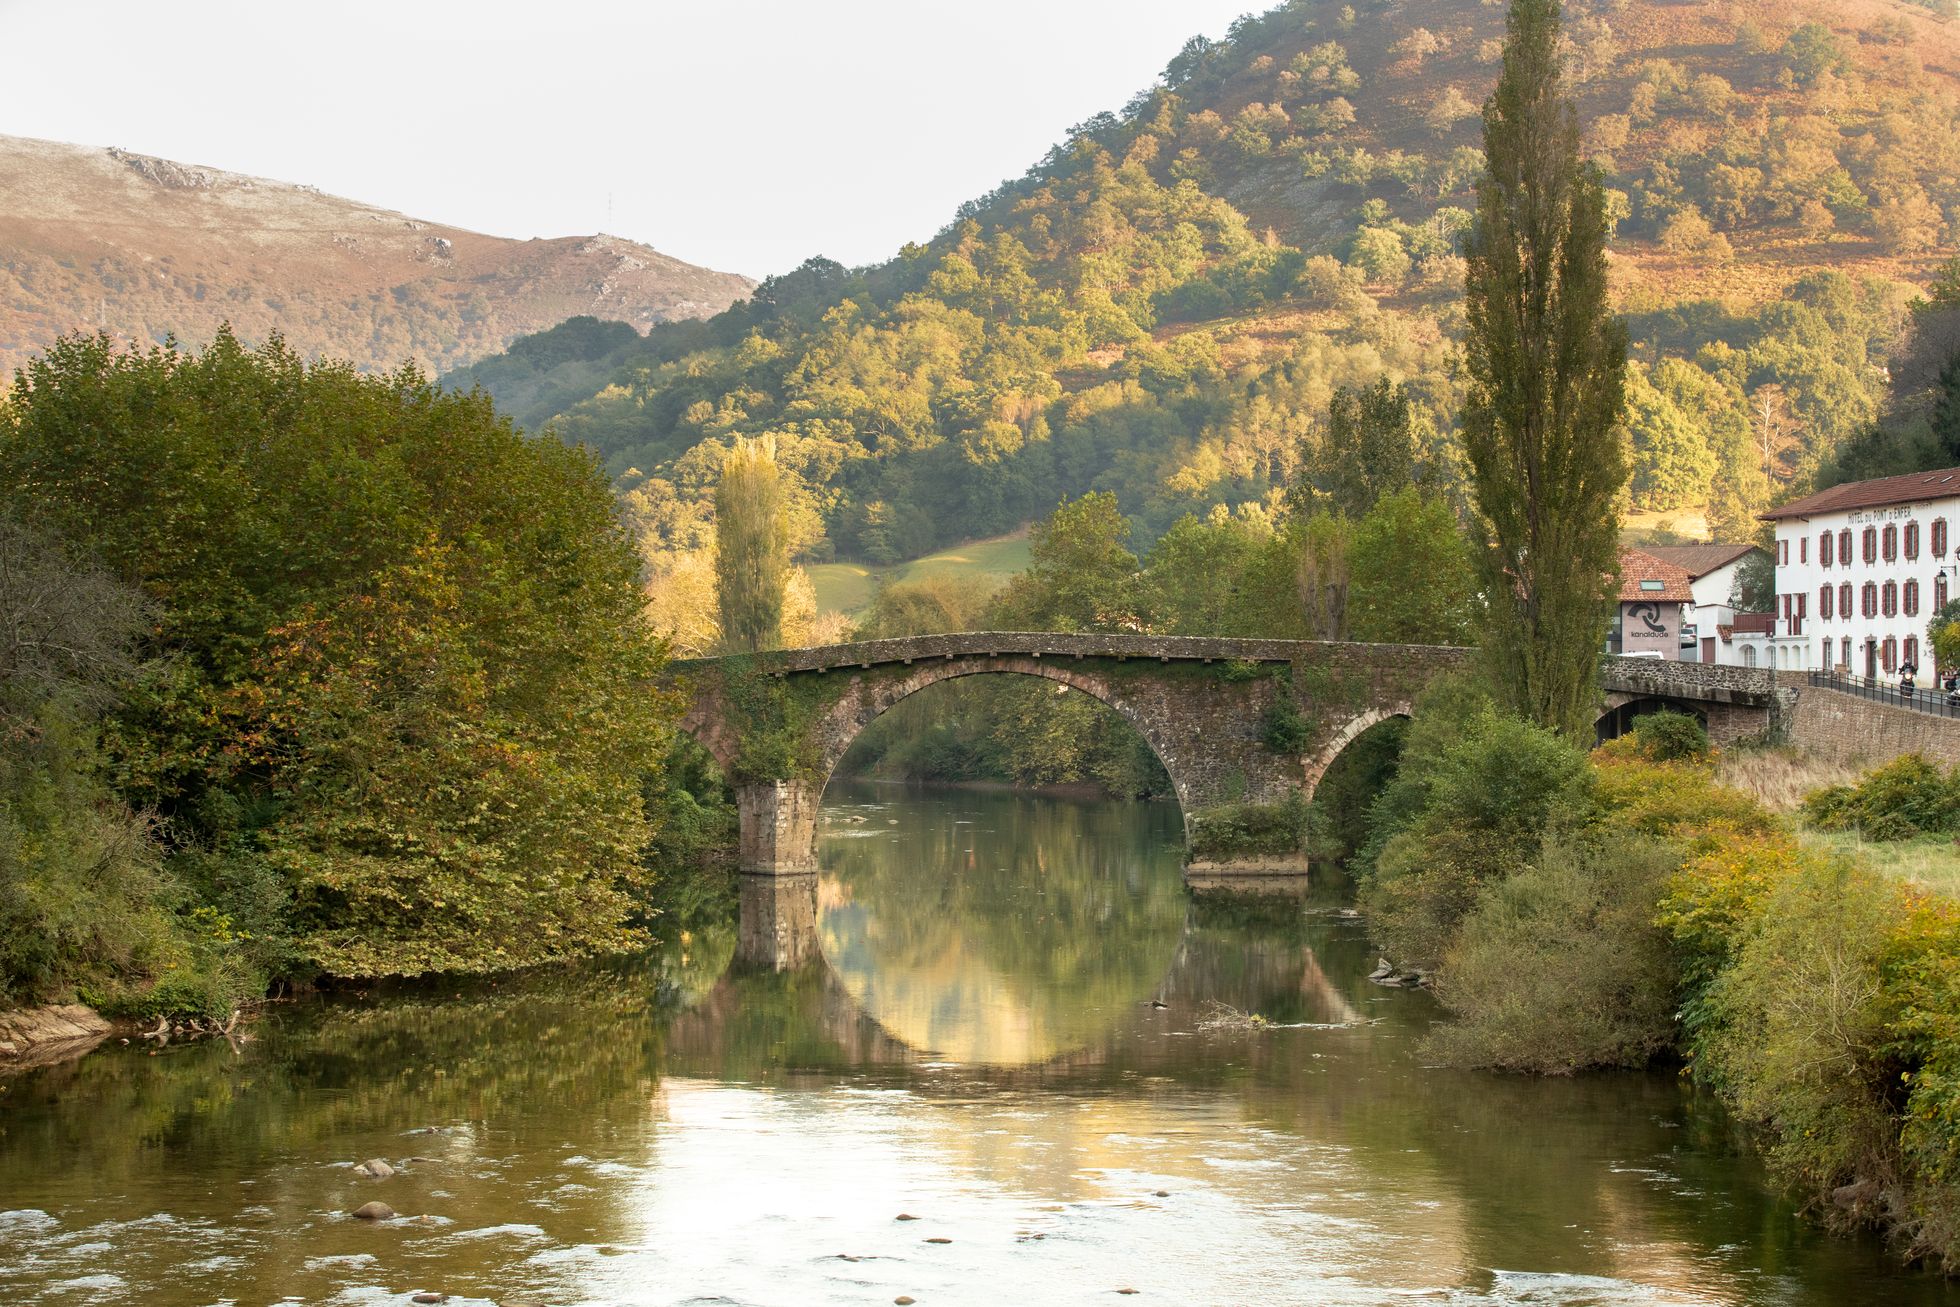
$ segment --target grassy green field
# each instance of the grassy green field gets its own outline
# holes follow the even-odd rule
[[[1801,837],[1808,843],[1851,855],[1871,867],[1894,877],[1949,894],[1960,895],[1960,846],[1949,836],[1927,836],[1896,842],[1868,842],[1854,832],[1823,832],[1805,829]]]
[[[868,607],[879,584],[919,579],[944,574],[977,576],[1000,584],[1029,566],[1030,557],[1027,533],[1023,531],[1006,536],[965,544],[907,562],[881,567],[850,563],[822,564],[808,567],[820,611],[857,615]]]

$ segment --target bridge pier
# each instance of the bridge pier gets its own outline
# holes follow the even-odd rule
[[[792,779],[745,784],[735,788],[739,819],[739,867],[742,872],[781,876],[815,872],[817,867],[816,844],[822,786],[812,782]]]

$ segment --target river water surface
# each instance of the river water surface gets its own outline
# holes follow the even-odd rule
[[[483,985],[384,990],[277,1006],[240,1046],[110,1047],[79,1062],[0,1081],[0,1304],[397,1304],[427,1289],[458,1305],[960,1303],[1960,1304],[1940,1280],[1892,1270],[1878,1245],[1814,1234],[1726,1144],[1720,1120],[1665,1072],[1537,1082],[1424,1067],[1417,1047],[1436,1010],[1427,995],[1372,986],[1364,929],[1330,892],[1302,906],[1191,897],[1180,884],[1177,811],[1169,807],[833,787],[816,894],[821,958],[787,975],[734,966],[733,895],[676,913],[667,946],[649,959]],[[347,1214],[372,1198],[403,1214],[377,1224]],[[372,1156],[403,1169],[379,1181],[351,1169]]]

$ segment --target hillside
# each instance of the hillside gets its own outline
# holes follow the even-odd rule
[[[1422,416],[1432,479],[1454,486],[1462,263],[1455,253],[1481,161],[1477,107],[1495,81],[1505,10],[1478,0],[1291,0],[1212,43],[1196,39],[1130,105],[1082,124],[1024,176],[963,207],[946,229],[879,266],[853,271],[819,261],[764,283],[751,300],[710,321],[661,327],[642,341],[585,321],[533,339],[454,378],[485,385],[527,422],[596,447],[617,477],[656,564],[709,540],[707,497],[721,451],[734,436],[772,431],[801,484],[797,540],[804,559],[888,563],[1011,531],[1067,494],[1112,489],[1147,540],[1186,513],[1266,511],[1315,445],[1333,389],[1386,377],[1407,384]],[[1637,345],[1627,413],[1635,456],[1634,507],[1746,532],[1759,508],[1800,482],[1880,413],[1910,301],[1960,242],[1960,23],[1897,0],[1747,0],[1691,5],[1625,0],[1568,7],[1569,75],[1591,150],[1615,194],[1615,288]]]
[[[520,241],[477,234],[320,193],[313,188],[132,154],[14,137],[0,137],[0,377],[66,331],[99,329],[143,347],[169,336],[201,345],[228,319],[241,339],[257,342],[276,328],[301,352],[348,358],[365,367],[388,367],[410,358],[433,370],[457,367],[576,314],[596,313],[645,330],[658,322],[716,314],[749,291],[750,280],[689,265],[642,245],[608,236]]]

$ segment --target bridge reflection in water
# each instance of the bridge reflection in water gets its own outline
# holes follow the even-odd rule
[[[1181,819],[1170,804],[1129,805],[944,792],[894,803],[890,787],[845,786],[826,808],[821,870],[805,875],[741,875],[734,964],[702,1006],[705,1017],[759,972],[784,973],[784,988],[836,1044],[872,1061],[944,1060],[993,1066],[1030,1066],[1087,1056],[1140,1010],[1218,995],[1220,958],[1209,946],[1214,922],[1243,923],[1262,914],[1276,927],[1227,952],[1242,982],[1258,981],[1247,1005],[1286,993],[1289,1018],[1317,1025],[1361,1021],[1355,1002],[1329,979],[1301,931],[1304,908],[1297,886],[1290,899],[1192,894],[1181,880]]]

